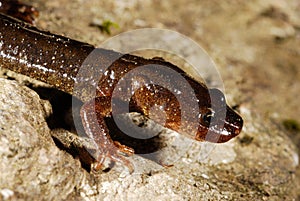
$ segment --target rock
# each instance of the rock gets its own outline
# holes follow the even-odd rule
[[[46,115],[42,102],[34,91],[25,87],[20,87],[16,82],[3,79],[0,79],[1,93],[0,97],[1,105],[0,111],[1,145],[0,153],[1,161],[1,176],[0,191],[2,198],[17,199],[34,199],[42,197],[46,200],[77,199],[90,199],[117,200],[124,199],[133,200],[142,199],[146,196],[157,199],[172,200],[191,199],[197,200],[218,199],[235,199],[243,197],[249,199],[268,199],[286,196],[285,192],[290,192],[290,185],[293,185],[293,175],[298,164],[298,155],[287,137],[275,127],[269,127],[270,123],[263,126],[255,121],[261,121],[258,117],[254,117],[246,107],[241,110],[246,122],[243,136],[226,144],[216,145],[208,143],[184,142],[190,145],[174,163],[174,167],[149,171],[152,163],[138,156],[132,157],[136,167],[145,165],[144,172],[135,173],[131,175],[117,172],[113,170],[107,173],[91,174],[81,168],[79,161],[56,146],[50,136],[50,131],[45,121]],[[246,143],[241,143],[244,136],[248,135],[255,140]]]
[[[0,196],[5,200],[33,200],[42,197],[47,200],[57,200],[66,199],[76,186],[79,186],[84,174],[81,169],[79,162],[75,160],[68,154],[58,149],[55,145],[51,137],[50,132],[45,119],[46,117],[42,102],[37,94],[33,91],[26,87],[18,85],[16,82],[0,78],[0,149],[0,168],[1,172],[0,177]]]

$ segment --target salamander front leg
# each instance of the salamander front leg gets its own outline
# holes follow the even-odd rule
[[[128,155],[132,155],[135,151],[131,148],[126,146],[112,140],[109,134],[109,131],[105,122],[105,117],[111,117],[111,97],[98,97],[84,104],[81,109],[80,113],[83,125],[86,133],[94,142],[96,148],[96,152],[92,155],[95,157],[96,163],[92,164],[92,168],[97,171],[103,168],[104,162],[106,158],[110,159],[110,162],[115,162],[120,163],[128,167],[128,168],[131,173],[134,169],[130,161],[123,156],[122,157],[122,153]]]

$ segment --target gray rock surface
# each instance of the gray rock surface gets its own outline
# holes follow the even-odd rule
[[[28,200],[35,198],[43,197],[48,200],[60,197],[62,199],[66,199],[76,186],[79,186],[84,174],[81,169],[79,162],[75,160],[69,155],[58,149],[55,145],[50,135],[50,131],[45,121],[46,115],[44,105],[35,92],[26,87],[18,85],[16,82],[7,80],[0,78],[0,83],[1,89],[0,96],[1,102],[0,111],[1,145],[0,156],[1,160],[0,167],[1,172],[0,177],[0,191],[3,200]]]
[[[110,36],[103,34],[97,29],[89,26],[90,22],[108,19],[119,24],[120,29],[112,29],[113,35],[126,31],[144,27],[166,28],[177,31],[192,38],[204,48],[215,61],[223,78],[227,99],[231,105],[240,105],[239,110],[245,121],[243,132],[235,139],[225,144],[217,145],[208,151],[205,143],[193,142],[188,149],[172,167],[130,175],[118,168],[106,173],[91,174],[81,167],[80,161],[56,146],[51,137],[46,119],[51,113],[49,102],[40,99],[36,93],[23,85],[33,81],[15,76],[19,82],[0,78],[0,199],[5,200],[73,200],[141,200],[145,198],[156,200],[295,200],[299,199],[300,174],[298,164],[299,129],[289,131],[283,127],[282,120],[291,119],[299,123],[300,109],[299,105],[300,22],[300,3],[296,0],[286,1],[280,0],[250,1],[196,1],[115,1],[107,2],[92,0],[88,1],[78,1],[54,0],[50,1],[36,0],[31,3],[40,9],[39,27],[83,41],[98,45]],[[137,165],[152,166],[153,162],[135,155],[132,159]]]

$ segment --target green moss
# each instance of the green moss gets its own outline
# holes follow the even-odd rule
[[[111,29],[112,27],[117,28],[119,28],[119,25],[118,24],[113,22],[109,20],[104,20],[101,25],[97,25],[97,26],[100,30],[100,31],[109,35],[111,34]]]
[[[294,131],[299,132],[300,130],[300,126],[298,122],[296,120],[292,119],[285,119],[287,120],[283,120],[283,123],[282,121],[284,127],[288,130],[290,131]]]

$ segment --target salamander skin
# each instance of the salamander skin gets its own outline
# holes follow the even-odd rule
[[[23,3],[18,1],[19,0],[0,0],[0,12],[3,13],[8,14],[6,15],[12,16],[23,21],[33,24],[35,23],[35,19],[38,15],[39,14],[37,10],[32,6],[24,4]]]
[[[0,67],[20,73],[52,85],[58,89],[71,94],[77,97],[84,102],[80,113],[86,134],[93,139],[97,148],[94,169],[100,169],[104,160],[108,158],[115,162],[120,162],[132,169],[130,162],[120,153],[133,154],[134,150],[111,139],[106,123],[104,119],[115,114],[119,114],[130,111],[140,112],[165,127],[199,141],[207,141],[221,143],[228,141],[240,133],[243,125],[243,119],[227,105],[223,93],[216,89],[208,89],[205,85],[194,80],[183,71],[174,65],[161,59],[145,59],[141,57],[115,52],[110,50],[94,48],[94,46],[40,30],[30,25],[0,13]],[[85,66],[84,71],[80,76],[81,66]],[[80,86],[77,90],[73,90],[76,86]],[[179,74],[181,79],[176,79]],[[125,108],[120,106],[125,104]],[[94,77],[89,75],[98,75]]]

